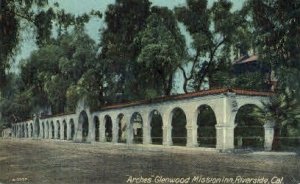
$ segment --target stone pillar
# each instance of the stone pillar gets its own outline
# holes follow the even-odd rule
[[[229,125],[227,125],[224,123],[220,124],[217,124],[216,127],[216,137],[217,139],[216,148],[220,150],[230,150],[234,149],[234,130],[235,126]]]
[[[163,145],[165,146],[169,146],[173,145],[172,138],[172,128],[171,121],[170,117],[171,118],[169,113],[165,112],[162,114],[163,128]]]
[[[20,126],[21,125],[17,124],[17,138],[21,138],[21,131]]]
[[[67,140],[71,140],[71,124],[70,120],[66,122],[67,124]]]
[[[28,123],[28,137],[31,138],[32,138],[32,134],[31,125],[32,124]]]
[[[126,128],[126,143],[129,144],[133,144],[133,137],[134,139],[133,130],[133,125],[130,120],[130,117],[127,117],[125,114],[124,117],[123,116],[122,120],[125,124]]]
[[[28,138],[27,129],[26,123],[23,124],[24,130],[24,138]]]
[[[234,124],[235,118],[238,108],[238,106],[235,93],[231,93],[229,92],[220,97],[216,102],[216,106],[212,107],[215,113],[217,121],[216,128],[216,148],[220,150],[225,151],[227,150],[230,151],[234,149],[234,129],[236,125]]]
[[[187,125],[186,123],[187,135],[187,146],[190,147],[196,147],[198,146],[197,137],[197,127],[198,129],[197,122],[197,113],[192,111],[188,111],[187,113],[186,111],[186,117]]]
[[[111,117],[112,123],[112,127],[113,131],[112,129],[113,134],[112,143],[117,143],[118,141],[119,126],[118,125],[119,122],[117,121],[119,121],[117,116],[113,116]]]
[[[60,122],[60,140],[64,140],[64,123],[62,119]]]
[[[77,142],[82,142],[82,130],[83,132],[82,127],[82,123],[80,126],[79,122],[79,118],[74,118],[75,133],[74,141]]]
[[[19,138],[19,127],[17,123],[15,127],[16,128],[15,132],[16,130],[16,138]]]
[[[106,131],[105,127],[106,123],[106,121],[105,117],[100,115],[99,118],[99,141],[102,142],[106,142],[105,131]]]
[[[58,139],[58,128],[57,121],[54,121],[54,139]]]
[[[148,112],[144,112],[141,114],[143,121],[143,144],[148,145],[148,144],[152,144],[151,133],[151,127],[150,125],[151,121],[150,123],[151,119],[149,118],[149,114]]]
[[[89,135],[90,142],[95,142],[96,140],[95,139],[96,137],[95,132],[96,130],[95,119],[91,117],[89,124],[89,133],[90,137]]]
[[[54,138],[52,134],[53,129],[52,128],[52,124],[50,120],[49,123],[49,131],[48,129],[49,134],[48,138],[51,139],[53,139]]]
[[[36,140],[38,137],[38,129],[37,125],[39,124],[39,117],[35,114],[34,113],[33,124],[33,136]]]
[[[40,122],[39,129],[40,127],[40,129],[39,133],[40,131],[39,138],[43,139],[44,137],[44,131],[45,125],[44,127],[44,122]]]
[[[44,138],[47,139],[49,138],[49,123],[48,120],[45,124],[44,131]]]
[[[89,126],[88,134],[86,142],[92,142],[96,139],[92,138],[95,137],[94,134],[95,133],[94,130],[93,125],[94,127],[93,120],[92,115],[91,115],[89,110],[86,110],[87,115],[88,119],[88,128]]]
[[[270,151],[272,150],[272,146],[274,137],[274,126],[275,124],[273,122],[269,121],[265,123],[264,128],[265,135],[264,136],[265,139],[264,146],[265,151]]]

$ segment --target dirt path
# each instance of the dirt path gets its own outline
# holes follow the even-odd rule
[[[223,154],[219,153],[189,150],[171,150],[151,151],[143,150],[121,149],[114,145],[102,145],[82,144],[66,142],[62,142],[18,140],[0,140],[0,184],[14,183],[55,184],[69,184],[118,183],[143,183],[170,183],[172,179],[182,177],[182,182],[195,183],[211,183],[219,181],[224,184],[226,178],[228,184],[233,182],[240,183],[248,177],[257,181],[262,181],[267,178],[269,183],[277,181],[279,183],[283,177],[284,184],[296,184],[300,183],[300,156],[273,156],[242,154]],[[212,178],[209,181],[207,177]]]

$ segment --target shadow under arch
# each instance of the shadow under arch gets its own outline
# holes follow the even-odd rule
[[[55,138],[60,139],[61,135],[60,134],[60,129],[61,129],[59,120],[57,120],[56,125],[56,130],[57,132],[56,133],[57,137]]]
[[[41,132],[42,134],[41,133],[42,137],[40,137],[44,139],[45,137],[45,122],[42,122]]]
[[[51,129],[51,133],[50,131],[51,137],[51,139],[54,139],[55,137],[55,127],[53,121],[50,122]]]
[[[30,125],[30,136],[32,139],[33,136],[33,132],[34,134],[33,129],[33,124],[32,123],[28,124]]]
[[[78,133],[81,133],[81,137],[82,137],[81,141],[83,142],[87,142],[88,141],[89,131],[89,123],[88,116],[85,110],[84,110],[80,112],[78,122]]]
[[[70,129],[70,140],[74,140],[75,131],[75,127],[74,120],[71,118],[69,122],[70,127],[69,125]]]
[[[172,128],[172,139],[173,145],[178,146],[186,146],[187,142],[187,137],[186,122],[187,124],[185,112],[180,108],[179,107],[175,107],[171,112],[170,116]]]
[[[129,126],[129,130],[131,134],[130,137],[133,136],[133,143],[138,144],[142,144],[143,142],[143,120],[141,114],[138,112],[134,112],[131,117],[130,120]]]
[[[99,130],[100,132],[99,128],[100,126],[100,122],[98,116],[94,116],[93,127],[94,125],[94,129],[95,133],[94,131],[95,139],[96,140],[94,141],[99,142],[100,138]]]
[[[105,133],[105,142],[112,142],[113,136],[113,132],[112,127],[113,129],[112,124],[112,120],[110,116],[109,115],[105,115],[104,119]]]
[[[264,145],[264,130],[263,123],[265,123],[261,121],[253,113],[256,108],[260,108],[257,105],[253,104],[245,104],[239,108],[235,117],[234,124],[235,122],[234,137],[234,144],[235,148],[242,149],[262,149],[263,151]]]
[[[161,145],[163,144],[163,124],[162,117],[159,111],[157,110],[152,110],[149,115],[150,125],[151,130],[150,134],[151,136],[152,144],[156,144]]]
[[[198,124],[197,133],[197,142],[200,148],[201,147],[210,147],[215,148],[216,146],[216,127],[217,122],[215,114],[213,110],[209,105],[205,104],[201,105],[197,108],[197,126]]]
[[[126,128],[127,130],[127,125],[125,121],[124,120],[124,115],[125,114],[121,113],[117,116],[118,133],[118,143],[126,143],[127,138],[127,134],[125,133],[127,133]]]
[[[62,136],[64,140],[67,140],[67,125],[66,120],[63,120],[62,124],[63,128],[63,135]]]

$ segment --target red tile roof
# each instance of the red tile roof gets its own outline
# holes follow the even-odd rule
[[[101,108],[100,110],[106,110],[110,109],[128,107],[138,105],[146,104],[155,103],[161,102],[169,100],[175,100],[186,99],[190,98],[203,96],[212,95],[222,94],[228,92],[236,93],[238,95],[257,96],[271,96],[275,94],[272,92],[263,92],[248,90],[236,89],[232,89],[222,88],[220,89],[216,89],[206,90],[195,92],[184,94],[183,94],[168,96],[159,97],[154,99],[145,100],[129,102],[130,103],[115,104],[106,106]]]
[[[126,103],[116,104],[105,106],[99,109],[100,110],[104,110],[115,109],[139,105],[162,102],[170,100],[178,100],[204,96],[213,95],[223,94],[229,92],[234,93],[238,95],[255,96],[271,96],[275,94],[274,92],[262,92],[250,90],[235,89],[221,88],[220,89],[216,89],[204,90],[185,94],[181,94],[169,96],[164,96],[152,99],[146,100],[134,101]],[[45,116],[44,116],[39,119],[43,119],[57,117],[61,116],[66,115],[74,114],[74,112],[69,112],[71,113],[65,113],[53,115]],[[31,120],[33,119],[28,119]]]
[[[68,113],[63,113],[52,115],[45,115],[40,118],[40,119],[44,119],[56,117],[67,115],[75,114],[75,112],[70,112]]]

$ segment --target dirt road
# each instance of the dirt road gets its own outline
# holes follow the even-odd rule
[[[116,145],[95,144],[83,144],[67,142],[61,142],[34,140],[0,140],[0,184],[16,183],[51,184],[72,184],[133,183],[232,183],[248,183],[260,182],[294,184],[300,183],[300,156],[282,155],[231,154],[227,154],[208,151],[200,151],[193,149],[153,149],[154,151],[141,147],[137,150],[125,148],[127,147],[120,148]]]

